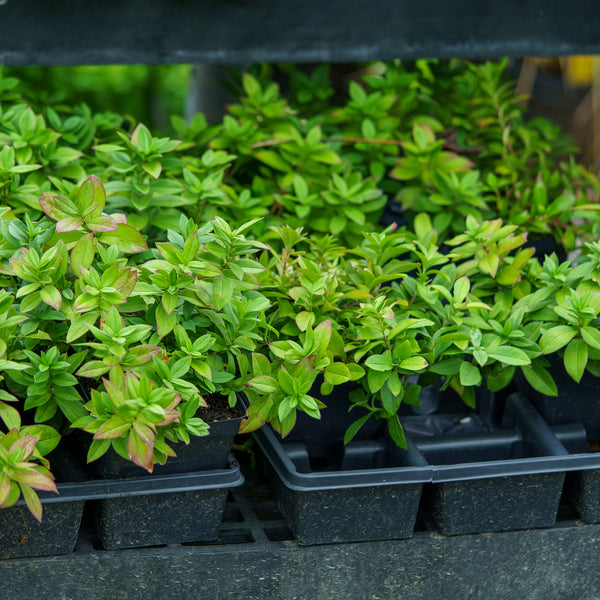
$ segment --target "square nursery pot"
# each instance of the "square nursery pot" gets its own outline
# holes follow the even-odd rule
[[[546,396],[532,389],[527,390],[528,396],[547,422],[551,425],[573,424],[578,422],[585,424],[586,430],[589,440],[600,441],[600,378],[585,372],[579,384],[572,380],[565,370],[562,360],[556,354],[549,357],[550,371],[557,385],[558,391],[558,397]]]
[[[246,414],[243,394],[238,394],[238,406],[241,407],[239,416],[228,419],[209,422],[209,434],[205,436],[190,436],[190,444],[179,442],[170,444],[176,454],[175,458],[171,456],[164,465],[154,464],[153,475],[161,475],[183,473],[225,468],[228,462],[234,439],[239,430],[240,424]],[[79,430],[72,435],[73,448],[88,472],[95,478],[101,478],[105,479],[135,477],[148,475],[147,471],[128,460],[122,458],[111,449],[99,459],[89,464],[85,463],[91,435]]]
[[[582,520],[587,523],[600,523],[600,447],[597,440],[589,442],[588,429],[589,425],[585,423],[575,423],[568,425],[559,425],[551,427],[553,432],[571,454],[570,459],[570,466],[565,487],[566,494]]]
[[[41,524],[32,516],[22,499],[10,508],[0,510],[0,560],[19,558],[30,558],[39,556],[68,554],[73,551],[76,543],[84,507],[84,500],[74,493],[72,484],[67,483],[63,484],[58,483],[59,495],[42,492],[38,494],[43,504],[43,518]]]
[[[349,411],[348,394],[359,386],[354,382],[348,382],[335,387],[332,393],[326,396],[320,395],[320,387],[323,379],[319,376],[308,394],[323,402],[327,406],[321,410],[321,419],[315,419],[301,411],[297,411],[297,418],[293,430],[285,437],[285,442],[302,442],[312,458],[327,458],[335,452],[335,448],[342,444],[345,433],[349,426],[355,421],[366,414],[366,410],[358,406]],[[369,419],[357,433],[354,440],[371,439],[376,436],[383,423],[374,419]]]
[[[61,499],[88,503],[87,507],[98,541],[107,550],[159,545],[192,541],[210,541],[217,538],[228,490],[242,485],[244,480],[238,465],[230,455],[227,468],[168,474],[148,474],[139,477],[90,480],[87,474],[73,458],[65,464],[63,473],[72,481],[61,488]],[[66,499],[62,489],[68,492]]]
[[[566,471],[574,466],[568,452],[527,399],[518,394],[512,394],[507,400],[502,423],[492,430],[469,433],[457,433],[413,438],[415,444],[432,466],[432,483],[425,488],[424,503],[443,533],[449,535],[547,527],[555,524]]]
[[[242,485],[244,479],[236,462],[231,461],[228,468],[202,471],[90,482],[94,496],[100,498],[91,504],[96,533],[101,546],[108,550],[123,548],[130,548],[196,541],[211,541],[217,538],[227,495],[229,489]]]
[[[271,428],[264,427],[253,434],[267,460],[267,468],[277,504],[299,544],[306,545],[375,540],[408,538],[412,536],[423,485],[431,476],[431,470],[415,447],[409,443],[408,451],[403,451],[384,438],[376,437],[370,440],[356,440],[345,446],[340,441],[329,461],[311,454],[303,442],[281,441]]]

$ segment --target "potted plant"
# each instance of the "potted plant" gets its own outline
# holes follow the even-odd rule
[[[479,411],[485,411],[485,400],[478,391],[484,386],[493,393],[509,387],[519,368],[527,379],[540,390],[547,390],[549,376],[545,370],[539,341],[544,325],[539,311],[548,297],[543,289],[533,290],[527,277],[532,249],[519,250],[526,236],[515,234],[516,226],[503,226],[500,221],[479,223],[470,218],[463,234],[448,242],[454,249],[449,255],[440,253],[429,230],[421,229],[421,240],[402,232],[365,235],[365,241],[341,266],[334,261],[323,271],[330,276],[321,294],[328,302],[313,302],[312,318],[319,319],[316,309],[327,305],[335,316],[336,332],[343,342],[338,369],[364,373],[358,380],[362,386],[350,393],[346,403],[350,416],[357,406],[364,413],[348,425],[344,443],[324,445],[337,473],[349,478],[351,465],[399,467],[398,456],[414,459],[420,446],[430,462],[432,489],[439,490],[446,467],[421,438],[407,439],[402,426],[401,406],[419,404],[420,384],[443,383],[442,389],[453,388],[468,406],[475,409],[479,395]],[[332,478],[332,473],[320,472],[307,444],[297,438],[282,446],[270,432],[257,432],[257,439],[270,458],[276,455],[274,468],[278,475],[275,486],[280,507],[303,543],[321,543],[327,539],[322,521],[313,531],[301,520],[312,515],[303,505],[316,491],[295,479],[298,474]],[[494,468],[487,464],[471,471],[472,478],[502,487],[502,481],[518,482],[530,457],[536,463],[538,454],[561,455],[567,451],[529,432],[528,412],[515,398],[512,402],[513,420],[505,415],[506,427],[514,427],[528,439],[539,439],[537,444],[521,446],[521,455],[514,456],[514,433],[504,440],[506,454],[515,460],[500,477],[493,478]],[[531,525],[554,522],[565,469],[561,463],[562,473],[546,477],[552,482],[545,493],[552,496],[547,512]],[[496,520],[482,516],[472,530],[443,527],[448,533],[521,527],[523,523],[501,517]],[[373,440],[351,442],[363,426],[374,418],[387,422],[387,445],[381,445],[381,428]],[[508,410],[500,405],[487,410],[484,430],[498,429],[502,423],[492,418]],[[472,441],[456,438],[454,443],[482,448],[490,441],[478,433]],[[476,453],[465,452],[459,463],[480,463]],[[339,499],[328,504],[343,514],[353,514]],[[451,479],[445,480],[440,498],[445,498]],[[348,528],[352,539],[361,539],[357,528]],[[292,475],[283,469],[286,461],[295,465]],[[296,310],[304,309],[305,299],[294,302]],[[310,297],[292,286],[296,298]],[[390,441],[406,451],[390,450]],[[364,535],[376,535],[372,525]],[[428,465],[422,458],[413,467]],[[506,479],[512,467],[515,480]],[[387,280],[395,280],[390,287],[382,286]],[[491,453],[492,463],[501,456]],[[502,428],[491,437],[504,435]],[[465,514],[453,518],[461,523]],[[537,466],[527,476],[540,472]],[[298,313],[289,312],[296,322]],[[456,505],[465,506],[464,497]],[[319,399],[327,404],[327,395]],[[337,297],[337,305],[330,300]]]
[[[11,347],[11,357],[21,360],[7,380],[8,387],[25,399],[24,410],[35,408],[34,422],[51,422],[58,428],[85,428],[95,435],[87,451],[88,459],[95,460],[112,448],[148,471],[174,453],[167,442],[190,441],[189,435],[206,435],[208,427],[196,414],[202,399],[198,383],[204,392],[225,392],[234,405],[237,391],[252,377],[246,372],[239,375],[234,357],[251,351],[259,314],[266,302],[247,280],[234,276],[240,287],[229,286],[225,271],[229,259],[237,258],[234,233],[228,228],[221,232],[224,241],[206,231],[203,243],[213,251],[197,257],[200,247],[197,230],[189,231],[190,240],[182,253],[166,243],[160,249],[171,258],[179,256],[183,264],[179,273],[160,257],[136,267],[119,253],[145,251],[145,239],[122,218],[103,215],[105,194],[99,180],[90,177],[81,185],[74,200],[64,197],[42,197],[41,206],[58,224],[50,228],[45,220],[39,223],[11,221],[11,231],[24,232],[17,255],[2,270],[9,276],[7,317],[14,297],[20,298],[15,319],[21,327]],[[178,281],[189,264],[200,271],[194,288],[185,293],[206,311],[195,316],[182,298],[180,312],[176,312]],[[226,446],[207,468],[224,469],[237,422]],[[92,379],[92,395],[86,406],[75,386],[78,380]],[[239,322],[208,313],[227,304],[238,311]],[[183,325],[184,320],[193,334],[196,326],[216,331],[221,336],[204,334],[191,343]],[[247,258],[247,265],[241,260],[231,269],[261,270],[260,265]],[[226,489],[233,482],[224,481],[219,500],[222,512]],[[3,243],[4,253],[9,253],[14,236]],[[216,535],[220,513],[217,509],[217,521],[209,535]],[[105,545],[128,544],[114,539]],[[181,329],[164,341],[176,327]],[[242,481],[239,471],[234,485]],[[238,252],[248,253],[246,244]],[[212,325],[211,316],[217,321],[217,328]],[[208,257],[225,268],[219,269]],[[224,290],[214,290],[219,282]],[[103,375],[101,390],[96,389]]]

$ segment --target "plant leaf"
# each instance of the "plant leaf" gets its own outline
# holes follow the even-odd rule
[[[577,329],[575,327],[568,325],[559,325],[550,329],[543,334],[539,341],[540,348],[544,354],[549,354],[555,352],[569,343],[577,333]]]
[[[564,354],[564,365],[566,370],[573,380],[579,383],[585,370],[588,360],[588,348],[586,343],[581,339],[577,338],[572,340],[567,347]]]

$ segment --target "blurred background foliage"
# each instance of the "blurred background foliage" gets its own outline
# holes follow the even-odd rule
[[[94,112],[111,111],[131,117],[133,121],[146,123],[156,130],[172,135],[169,116],[173,114],[190,117],[198,110],[212,114],[234,97],[239,88],[241,70],[237,68],[183,65],[113,65],[103,66],[4,68],[4,77],[15,76],[22,82],[20,92],[33,105],[75,105],[84,101]],[[532,57],[511,61],[511,75],[518,79],[517,94],[527,95],[528,112],[531,117],[541,116],[552,119],[574,138],[580,149],[580,162],[600,171],[600,56],[570,56],[568,57],[536,58]],[[357,64],[331,65],[329,82],[315,81],[315,85],[333,86],[336,99],[345,94],[348,84],[363,67]],[[260,79],[261,75],[274,76],[284,90],[294,86],[294,81],[289,81],[287,66],[255,65],[247,69]],[[316,65],[306,65],[307,73]]]
[[[140,121],[151,125],[157,130],[169,130],[169,115],[174,114],[184,115],[192,71],[191,65],[112,65],[107,66],[48,67],[5,67],[3,75],[17,77],[21,82],[19,90],[31,104],[52,105],[62,104],[74,106],[82,102],[88,104],[93,112],[111,111],[132,117],[136,122]]]

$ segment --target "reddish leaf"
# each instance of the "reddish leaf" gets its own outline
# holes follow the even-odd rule
[[[154,453],[153,448],[143,443],[133,429],[129,434],[127,445],[127,449],[129,457],[134,463],[150,472],[152,472],[154,464]]]
[[[78,216],[67,216],[57,221],[56,227],[56,231],[60,233],[64,232],[73,231],[80,227],[83,223],[83,219]]]
[[[120,437],[130,430],[132,424],[119,417],[115,416],[115,417],[110,418],[101,425],[94,436],[94,439],[115,439]]]
[[[81,212],[87,216],[93,219],[101,215],[106,202],[106,192],[101,182],[97,177],[92,175],[83,182],[79,190],[78,199]]]

